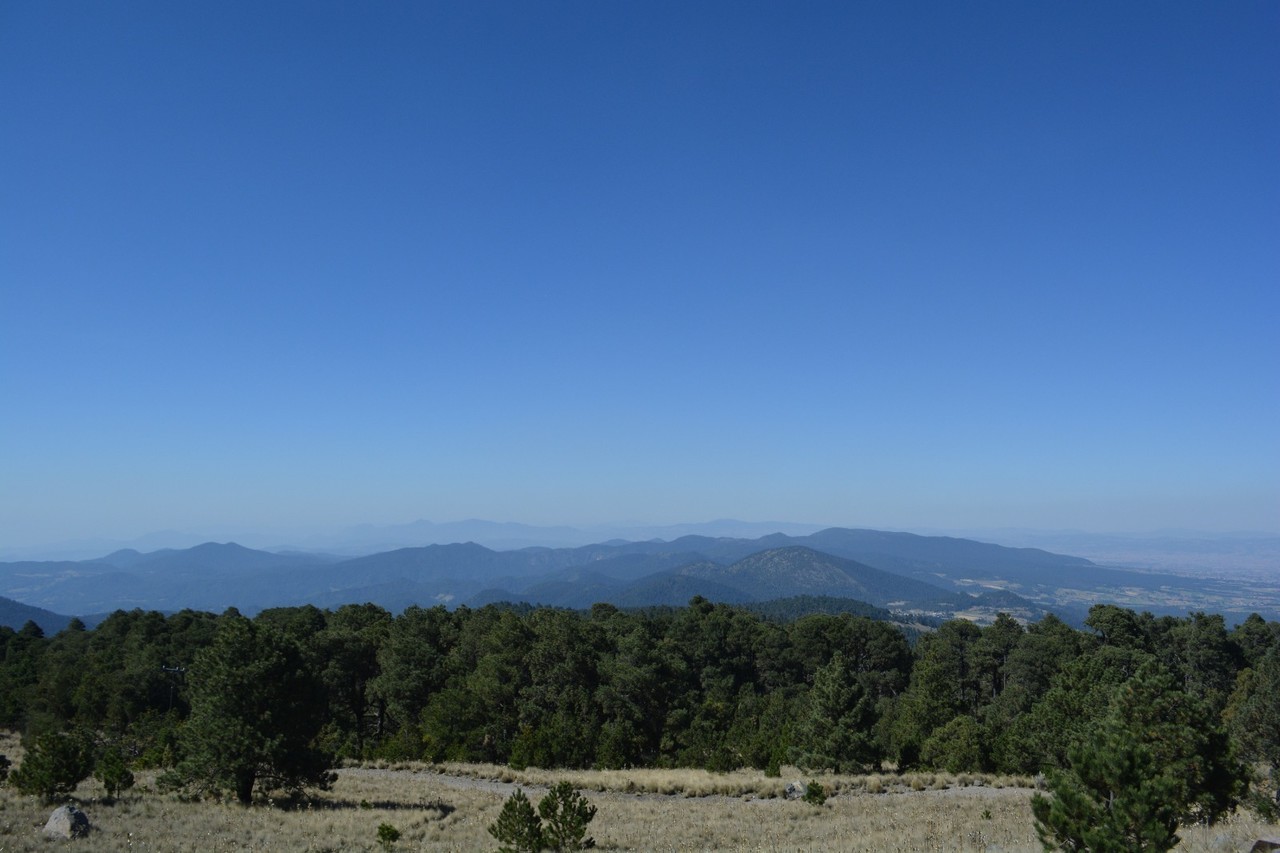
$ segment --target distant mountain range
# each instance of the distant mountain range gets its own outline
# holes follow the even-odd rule
[[[217,543],[143,553],[132,548],[81,561],[23,561],[0,563],[0,596],[56,614],[91,615],[136,608],[172,611],[187,608],[219,612],[232,605],[249,614],[268,607],[308,604],[331,608],[347,603],[374,602],[396,612],[412,604],[480,605],[500,600],[578,608],[605,601],[621,606],[683,605],[696,594],[718,602],[749,603],[799,596],[825,596],[860,600],[880,608],[944,617],[959,615],[984,620],[1001,610],[1032,620],[1051,610],[1077,622],[1093,602],[1106,601],[1162,613],[1182,613],[1195,609],[1224,612],[1236,620],[1253,611],[1280,619],[1280,595],[1276,588],[1106,568],[1083,558],[950,537],[832,528],[805,535],[773,533],[755,538],[681,536],[671,540],[613,541],[563,548],[536,546],[501,551],[471,543],[401,548],[358,557],[318,553],[273,552]]]
[[[434,522],[426,520],[387,525],[362,524],[315,532],[218,531],[198,533],[171,530],[157,531],[127,542],[103,539],[78,539],[37,546],[12,547],[0,542],[0,561],[65,560],[97,559],[101,554],[121,550],[153,551],[186,549],[209,541],[234,541],[251,548],[273,552],[325,553],[350,557],[425,545],[475,542],[498,551],[531,547],[569,548],[609,541],[671,540],[686,535],[751,538],[777,532],[800,536],[822,530],[824,525],[786,522],[749,522],[725,518],[708,522],[666,525],[615,524],[578,527],[534,525],[471,519],[452,522]]]

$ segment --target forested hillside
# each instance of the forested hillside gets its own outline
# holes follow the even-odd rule
[[[27,605],[9,598],[0,596],[0,626],[10,626],[17,627],[29,622],[39,625],[42,630],[51,632],[60,630],[68,624],[71,617],[62,615],[40,608]]]
[[[1027,626],[1003,615],[986,628],[956,619],[920,636],[913,647],[895,625],[847,613],[812,614],[785,621],[696,598],[685,607],[630,611],[603,604],[586,611],[488,606],[479,609],[411,608],[397,616],[375,605],[348,605],[329,612],[312,606],[267,610],[250,620],[239,614],[116,612],[91,631],[78,622],[50,637],[31,624],[18,631],[0,628],[0,727],[20,730],[33,745],[61,731],[136,765],[173,767],[178,779],[226,789],[248,800],[255,779],[217,780],[209,769],[235,763],[224,754],[250,753],[258,786],[300,786],[319,779],[335,757],[484,761],[547,767],[689,766],[720,770],[749,766],[775,771],[783,763],[853,772],[883,767],[1035,773],[1061,766],[1115,708],[1118,692],[1141,685],[1151,703],[1174,702],[1222,760],[1228,760],[1226,733],[1238,754],[1256,761],[1275,761],[1274,697],[1280,681],[1280,624],[1252,617],[1230,631],[1219,616],[1156,617],[1102,604],[1091,609],[1086,630],[1074,630],[1052,615]],[[260,744],[293,744],[265,757]]]

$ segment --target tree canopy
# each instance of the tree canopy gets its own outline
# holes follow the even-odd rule
[[[247,802],[263,791],[293,792],[326,784],[335,758],[483,761],[549,767],[700,767],[716,771],[796,763],[809,770],[875,771],[885,763],[958,772],[1075,773],[1083,792],[1097,788],[1089,779],[1125,779],[1163,764],[1191,767],[1154,792],[1180,801],[1174,823],[1211,818],[1239,796],[1232,754],[1274,766],[1280,758],[1274,700],[1280,681],[1280,626],[1254,617],[1230,630],[1212,614],[1156,618],[1107,605],[1094,608],[1083,631],[1051,616],[1027,626],[1003,615],[987,626],[952,620],[911,640],[895,625],[846,612],[813,612],[789,620],[695,597],[687,607],[629,611],[602,604],[585,611],[491,605],[481,608],[410,607],[397,616],[373,605],[272,609],[250,619],[238,614],[115,612],[91,631],[75,624],[48,638],[33,626],[0,633],[0,724],[24,731],[29,755],[52,732],[91,732],[99,772],[123,786],[131,766],[169,767],[174,783]],[[1145,741],[1122,734],[1140,730],[1152,734]]]
[[[182,759],[177,768],[176,780],[204,792],[233,794],[240,803],[250,803],[255,787],[297,792],[307,786],[327,786],[332,780],[332,757],[319,749],[315,741],[325,721],[326,704],[319,680],[303,664],[303,655],[297,643],[267,623],[256,623],[238,615],[223,618],[211,645],[197,655],[190,669],[191,713],[181,732]]]

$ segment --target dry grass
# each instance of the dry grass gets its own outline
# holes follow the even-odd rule
[[[819,776],[831,796],[821,808],[779,797],[784,780],[810,778],[793,770],[779,780],[751,772],[723,774],[671,770],[600,772],[517,771],[488,765],[405,766],[395,768],[353,767],[342,770],[335,788],[301,809],[248,808],[214,802],[189,803],[154,791],[154,777],[139,773],[139,788],[114,805],[105,805],[97,783],[85,783],[76,795],[97,828],[85,851],[378,851],[377,826],[388,822],[402,832],[396,851],[493,850],[496,845],[486,831],[515,783],[526,787],[535,802],[546,785],[567,777],[600,809],[590,829],[602,850],[654,850],[1039,851],[1028,807],[1031,789],[1015,780],[970,775],[967,781],[944,774],[844,776]],[[66,845],[41,839],[39,831],[51,808],[0,787],[0,851],[52,851]],[[1185,830],[1182,851],[1246,850],[1256,837],[1280,834],[1280,829],[1240,816],[1224,826]]]
[[[1031,789],[1035,783],[1033,777],[984,774],[911,773],[899,774],[894,773],[849,775],[807,773],[794,767],[783,767],[781,777],[771,779],[758,770],[741,770],[728,773],[717,773],[687,768],[572,771],[531,768],[519,771],[503,765],[456,763],[431,764],[412,762],[389,763],[375,762],[356,766],[380,769],[444,774],[539,788],[545,788],[565,778],[581,790],[674,795],[694,798],[711,796],[781,798],[788,782],[818,779],[830,795],[857,793],[900,793],[912,790],[944,790],[957,787],[1020,788]]]

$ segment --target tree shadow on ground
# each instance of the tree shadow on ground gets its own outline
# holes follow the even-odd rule
[[[288,810],[313,810],[317,811],[370,810],[435,812],[441,819],[455,812],[457,808],[442,801],[409,802],[392,800],[375,800],[325,799],[304,801],[291,805],[283,805]]]

